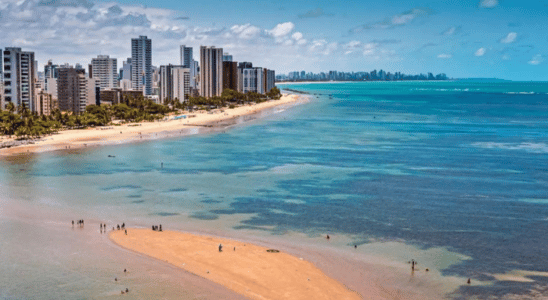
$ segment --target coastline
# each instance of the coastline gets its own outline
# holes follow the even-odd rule
[[[0,149],[0,156],[8,156],[27,153],[38,153],[70,149],[78,149],[97,146],[128,143],[177,136],[186,136],[202,133],[203,129],[224,127],[236,124],[238,118],[251,116],[266,110],[275,108],[296,105],[310,100],[306,95],[284,94],[280,100],[271,100],[258,104],[238,106],[232,109],[224,108],[207,112],[203,111],[185,114],[188,118],[175,120],[172,115],[168,121],[130,123],[117,126],[113,126],[61,131],[55,134],[43,137],[34,143]],[[251,120],[245,118],[243,122]]]

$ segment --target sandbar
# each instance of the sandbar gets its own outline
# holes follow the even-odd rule
[[[221,238],[197,235],[173,231],[164,231],[160,232],[149,229],[135,229],[129,228],[126,235],[123,230],[111,232],[109,236],[112,241],[122,247],[163,261],[221,285],[251,299],[362,299],[359,294],[350,290],[341,283],[329,277],[310,262],[283,252],[273,253],[267,252],[267,248],[243,242]],[[223,252],[218,251],[219,243],[223,245]]]

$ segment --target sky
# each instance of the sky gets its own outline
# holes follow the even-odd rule
[[[152,39],[153,65],[180,64],[179,45],[194,46],[194,58],[198,61],[199,45],[222,47],[238,61],[251,61],[254,65],[276,70],[278,74],[296,71],[327,72],[331,70],[346,71],[370,71],[374,69],[411,74],[430,72],[443,73],[455,78],[483,77],[516,80],[548,80],[548,1],[510,0],[407,0],[375,1],[289,0],[263,1],[209,0],[191,1],[169,0],[123,0],[113,1],[91,0],[0,0],[0,48],[19,47],[26,51],[34,51],[41,67],[50,59],[57,64],[67,63],[87,65],[96,55],[109,55],[118,59],[118,67],[131,53],[131,39],[143,34]]]

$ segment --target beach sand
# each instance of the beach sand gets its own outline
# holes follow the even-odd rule
[[[185,119],[151,122],[131,123],[118,126],[101,127],[78,130],[65,130],[53,135],[47,136],[32,144],[19,146],[10,148],[0,149],[0,156],[7,156],[15,154],[45,152],[66,149],[75,149],[110,144],[119,144],[173,136],[176,132],[178,136],[194,134],[200,129],[206,127],[225,126],[230,125],[230,121],[245,116],[256,114],[264,110],[294,105],[300,102],[309,101],[307,96],[287,94],[282,96],[281,100],[272,100],[257,104],[240,106],[232,109],[227,108],[219,109],[209,112],[203,111],[199,112],[185,113],[189,117]]]
[[[278,253],[269,253],[267,248],[247,243],[227,239],[195,235],[180,232],[168,231],[159,232],[148,229],[128,229],[126,236],[123,230],[110,232],[110,237],[115,243],[127,249],[153,257],[166,262],[219,284],[227,288],[252,299],[361,299],[360,295],[348,289],[341,283],[327,276],[310,262],[282,252]],[[223,252],[218,251],[218,244],[223,244]]]

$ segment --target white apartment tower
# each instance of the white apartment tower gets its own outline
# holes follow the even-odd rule
[[[4,87],[3,103],[4,107],[7,103],[11,102],[17,107],[23,104],[32,111],[34,111],[34,97],[35,67],[34,52],[25,52],[18,48],[5,48],[3,52],[3,60],[2,60]]]
[[[139,90],[143,91],[144,95],[152,95],[152,46],[151,39],[148,39],[147,36],[140,36],[140,37],[132,40],[132,45],[131,72],[132,86],[134,90]]]
[[[239,82],[238,86],[239,91],[243,93],[254,92],[262,94],[266,93],[265,92],[265,87],[264,82],[265,84],[264,72],[263,68],[257,67],[243,67],[238,70],[239,74],[238,78]]]
[[[95,79],[99,80],[99,85],[101,89],[112,89],[118,87],[117,64],[117,58],[111,58],[107,55],[100,55],[96,58],[93,58],[91,63],[93,72],[92,77]]]
[[[160,66],[160,82],[159,87],[160,101],[163,102],[166,100],[172,100],[177,99],[181,102],[187,101],[187,95],[191,95],[191,73],[189,68],[182,66],[166,65],[168,66]]]
[[[219,48],[202,46],[200,48],[200,74],[201,96],[207,97],[220,96],[223,88],[223,49]]]

